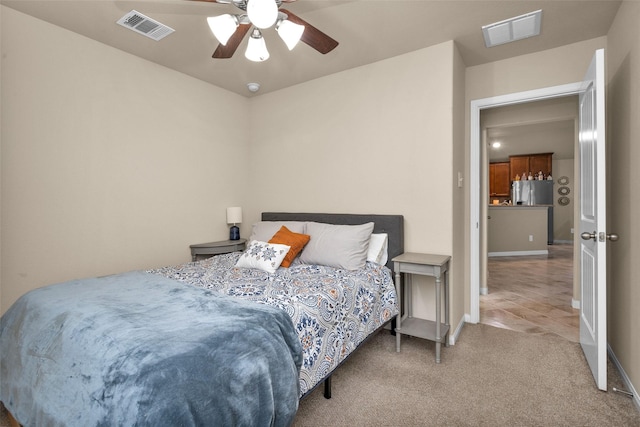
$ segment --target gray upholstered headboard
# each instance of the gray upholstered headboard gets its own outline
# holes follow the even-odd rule
[[[374,233],[388,233],[388,263],[385,265],[393,271],[393,263],[391,260],[396,256],[404,253],[404,220],[402,215],[353,214],[302,213],[276,212],[262,212],[262,221],[309,221],[333,224],[350,225],[357,225],[370,222],[374,222]]]

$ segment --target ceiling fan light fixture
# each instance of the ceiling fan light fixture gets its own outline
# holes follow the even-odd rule
[[[290,51],[296,46],[300,39],[305,29],[305,26],[297,24],[287,20],[281,20],[276,27],[277,32],[281,38],[287,46]]]
[[[249,39],[247,49],[245,53],[245,57],[250,60],[256,62],[261,62],[267,60],[269,57],[269,53],[266,47],[266,44],[259,29],[255,28],[252,33]]]
[[[233,15],[227,14],[217,16],[213,17],[208,17],[207,20],[209,26],[211,30],[214,35],[222,45],[226,45],[226,44],[235,31],[239,24],[237,17]]]
[[[247,14],[252,24],[261,29],[265,29],[274,25],[278,17],[278,6],[274,0],[249,0],[247,4]]]

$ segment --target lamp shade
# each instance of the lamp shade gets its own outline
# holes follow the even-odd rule
[[[275,0],[249,0],[246,8],[249,19],[253,25],[259,28],[264,29],[271,27],[276,21],[278,17],[278,7]]]
[[[209,26],[211,30],[214,35],[222,45],[226,45],[229,39],[233,34],[238,26],[238,21],[236,17],[232,15],[228,14],[225,14],[213,17],[208,17],[207,20]]]
[[[280,37],[284,41],[287,46],[290,51],[296,46],[300,39],[305,29],[304,25],[300,25],[287,20],[283,20],[276,28]]]
[[[262,35],[258,29],[254,29],[249,39],[247,49],[245,53],[245,57],[250,60],[256,62],[261,62],[267,60],[269,57],[269,53],[266,47],[266,44]]]
[[[242,223],[242,208],[240,207],[231,207],[227,208],[227,223],[230,224],[237,224]]]

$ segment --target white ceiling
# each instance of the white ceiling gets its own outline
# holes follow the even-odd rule
[[[190,0],[148,0],[130,1],[96,0],[0,0],[2,4],[106,44],[245,96],[254,96],[245,87],[248,82],[257,82],[261,84],[260,95],[327,75],[399,55],[450,40],[455,40],[467,67],[556,47],[567,44],[606,35],[620,4],[620,0],[563,0],[543,1],[509,0],[486,1],[482,0],[350,0],[300,0],[283,6],[341,43],[333,52],[323,55],[301,42],[292,52],[288,51],[273,29],[262,31],[272,57],[263,63],[253,63],[245,59],[246,37],[232,59],[211,59],[217,44],[206,23],[206,16],[240,12],[234,6]],[[533,11],[543,9],[541,36],[491,48],[484,48],[481,26]],[[116,21],[133,9],[175,29],[174,33],[157,42],[117,25]]]
[[[575,120],[558,120],[549,122],[493,128],[487,130],[489,144],[495,141],[500,142],[500,148],[489,147],[489,157],[491,161],[508,160],[509,155],[517,155],[537,153],[554,153],[554,159],[569,159],[574,158]]]
[[[554,160],[563,159],[573,159],[576,139],[575,133],[576,121],[578,117],[578,96],[569,96],[495,108],[484,110],[481,114],[481,123],[486,132],[489,161],[505,161],[512,155],[519,155],[537,153],[553,153]],[[490,145],[498,141],[501,145],[497,149]]]

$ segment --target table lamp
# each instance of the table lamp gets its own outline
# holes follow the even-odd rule
[[[235,224],[240,224],[242,221],[242,207],[228,207],[227,210],[227,224],[234,224],[230,228],[230,235],[229,240],[239,240],[240,236],[239,227]]]

